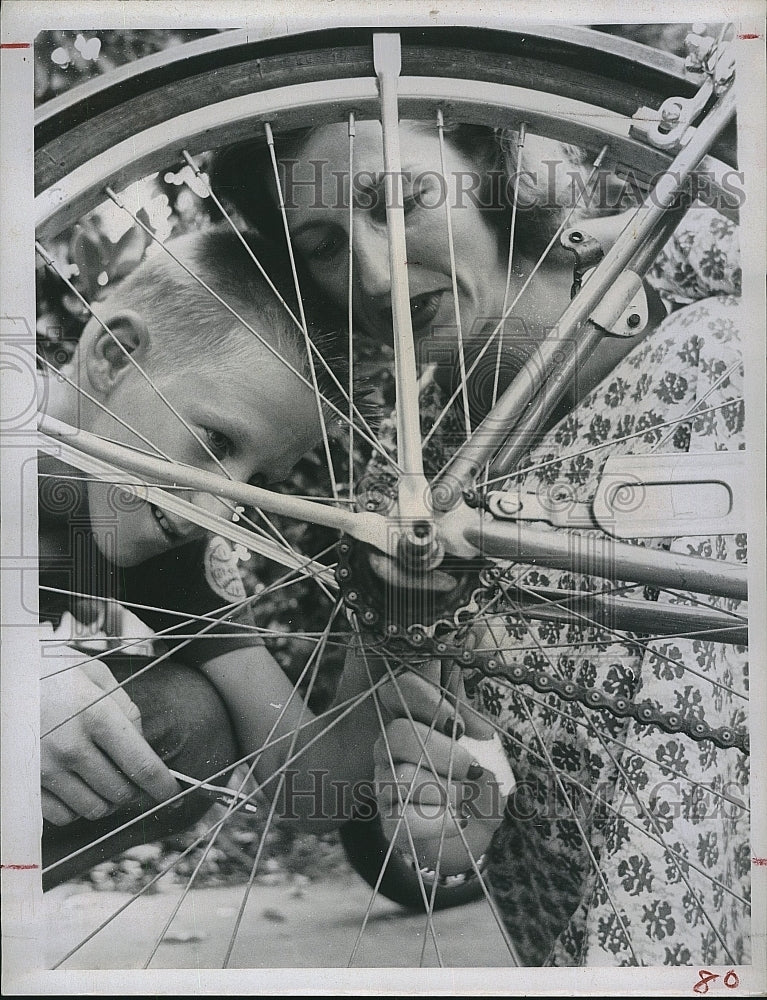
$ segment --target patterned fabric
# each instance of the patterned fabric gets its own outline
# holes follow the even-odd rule
[[[749,896],[748,761],[736,750],[725,751],[585,710],[487,678],[478,688],[476,705],[501,729],[518,784],[490,852],[490,876],[499,906],[524,962],[531,965],[734,964],[749,961]],[[573,412],[563,418],[528,456],[521,487],[586,503],[592,500],[608,455],[743,449],[742,371],[738,343],[739,272],[736,229],[710,209],[691,210],[649,277],[672,312]],[[503,616],[479,638],[484,646],[502,649],[506,662],[531,663],[615,695],[653,700],[661,707],[704,717],[711,726],[746,724],[747,661],[745,648],[683,638],[648,641],[593,625],[524,621],[509,598]],[[731,561],[746,559],[746,535],[644,540],[644,544]],[[509,565],[507,577],[518,587],[547,586],[588,591],[604,589],[606,582],[580,573]],[[451,413],[432,438],[424,457],[432,473],[447,461],[460,426],[460,413]],[[426,372],[422,380],[422,426],[427,432],[442,406],[439,390]],[[633,589],[628,594],[659,602],[695,602],[702,597]],[[596,531],[578,533],[584,545],[598,544],[606,537]],[[737,613],[737,601],[705,598],[717,607]],[[370,470],[380,476],[384,468],[375,461]],[[393,437],[393,422],[382,429]]]

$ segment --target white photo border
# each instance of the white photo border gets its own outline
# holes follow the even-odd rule
[[[0,146],[2,161],[0,272],[0,346],[11,360],[3,362],[2,537],[2,798],[3,990],[8,994],[259,995],[263,994],[450,995],[692,995],[697,970],[689,967],[627,969],[283,969],[115,971],[45,971],[39,964],[43,952],[42,895],[39,883],[40,847],[36,574],[37,529],[36,494],[24,488],[35,462],[33,393],[35,308],[32,137],[34,36],[42,29],[175,28],[246,27],[257,37],[315,27],[378,23],[449,24],[466,20],[476,23],[621,23],[732,20],[738,32],[739,152],[748,208],[742,220],[743,290],[747,308],[746,352],[748,433],[753,519],[750,529],[750,563],[752,678],[752,854],[756,860],[767,857],[767,795],[759,764],[767,758],[767,672],[760,668],[767,660],[764,490],[765,474],[765,232],[765,6],[758,0],[653,3],[642,0],[629,2],[520,0],[475,3],[470,0],[390,0],[372,5],[364,0],[275,0],[172,3],[165,0],[113,2],[5,0],[0,17],[2,96]],[[738,967],[739,990],[711,990],[711,995],[759,995],[766,989],[767,866],[753,864],[752,967]]]

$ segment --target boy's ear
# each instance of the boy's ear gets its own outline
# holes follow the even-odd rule
[[[104,317],[104,325],[110,329],[111,334],[93,319],[89,322],[97,324],[87,341],[85,362],[89,381],[94,389],[107,395],[121,379],[126,372],[133,367],[130,360],[130,355],[138,358],[145,353],[148,346],[149,336],[147,325],[141,316],[133,310],[123,309]]]

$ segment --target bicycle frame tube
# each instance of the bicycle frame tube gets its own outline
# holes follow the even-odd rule
[[[547,423],[549,416],[570,387],[579,367],[601,343],[605,335],[605,330],[589,318],[582,326],[575,341],[572,353],[566,353],[561,363],[556,365],[541,387],[540,391],[524,413],[490,465],[490,479],[510,474],[535,440],[535,436]],[[638,284],[679,223],[683,210],[676,210],[667,213],[656,232],[634,256],[623,275],[636,275]],[[616,310],[620,311],[621,302],[619,298]],[[607,301],[607,295],[600,305],[604,306]],[[633,229],[633,223],[629,222],[629,227]]]
[[[511,471],[528,437],[528,426],[520,427],[521,422],[531,419],[539,425],[544,424],[567,385],[561,378],[555,390],[534,407],[551,373],[561,367],[559,356],[562,341],[578,338],[584,341],[568,368],[568,374],[572,375],[579,360],[600,341],[603,332],[588,322],[597,305],[601,303],[618,277],[631,266],[637,256],[649,266],[650,261],[644,249],[656,236],[667,212],[683,190],[686,180],[735,113],[735,96],[731,89],[724,93],[660,179],[582,289],[566,308],[556,326],[541,343],[534,358],[528,360],[496,405],[471,436],[456,452],[442,474],[451,485],[449,503],[454,503],[454,490],[469,488],[483,465],[491,459],[503,439],[511,434],[509,446],[497,462],[496,475]],[[520,433],[515,437],[512,432],[518,428]]]
[[[500,521],[464,506],[452,512],[450,534],[454,537],[460,532],[462,554],[467,553],[466,544],[473,548],[475,555],[538,565],[580,573],[586,573],[615,581],[624,581],[743,600],[747,599],[747,568],[745,564],[711,560],[619,542],[609,537],[530,525],[520,521]],[[454,550],[450,537],[443,537],[449,551]]]
[[[103,440],[97,436],[49,417],[40,417],[38,425],[44,439],[67,443],[73,452],[81,452],[114,465],[122,475],[123,470],[167,484],[167,489],[181,486],[242,504],[338,530],[387,554],[395,555],[396,538],[389,529],[389,523],[383,516],[368,512],[352,512],[287,494],[281,494],[233,480],[190,466],[183,466],[134,451],[127,447]]]
[[[748,645],[748,626],[741,618],[709,607],[678,605],[619,596],[586,593],[566,594],[562,597],[556,594],[545,594],[542,602],[530,603],[531,594],[523,592],[519,596],[519,613],[523,618],[571,624],[580,620],[585,624],[597,623],[610,629],[657,636],[674,636],[728,644]]]
[[[421,441],[416,361],[410,302],[399,131],[398,80],[401,68],[401,48],[399,35],[382,33],[373,35],[374,63],[380,88],[386,206],[396,379],[397,449],[399,463],[405,473],[398,482],[398,505],[402,516],[428,522],[432,516],[426,504],[428,488],[424,474]]]

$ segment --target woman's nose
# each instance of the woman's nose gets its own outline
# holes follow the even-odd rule
[[[382,299],[381,305],[387,304],[391,288],[388,248],[388,240],[385,227],[378,227],[364,222],[357,224],[354,234],[352,246],[353,253],[352,272],[356,282],[364,295],[376,299]]]

